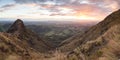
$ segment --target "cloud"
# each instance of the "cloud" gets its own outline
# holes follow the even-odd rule
[[[34,13],[33,16],[34,14],[38,15],[42,15],[55,16],[76,16],[80,17],[82,16],[86,17],[84,16],[90,17],[103,18],[109,14],[110,13],[118,9],[119,9],[120,5],[120,0],[14,0],[15,4],[18,4],[20,6],[24,7],[24,6],[32,9],[35,11],[31,11],[29,12]],[[6,4],[8,5],[3,5],[5,6],[0,7],[0,11],[4,11],[9,10],[15,6],[14,4]],[[34,10],[35,9],[37,10]]]
[[[57,13],[53,13],[49,16],[66,16],[66,14],[61,14]]]
[[[56,6],[60,7],[58,6],[64,6],[73,7],[73,9],[76,9],[76,7],[79,7],[80,10],[82,8],[80,7],[84,8],[81,6],[88,4],[86,5],[92,5],[97,7],[101,7],[99,8],[102,9],[100,8],[110,10],[112,11],[118,9],[120,6],[120,0],[13,0],[17,3],[22,4],[32,4],[30,3],[34,4],[32,3],[37,4],[38,4],[43,7],[48,8],[52,10],[54,10],[54,6],[56,11]]]
[[[94,4],[95,5],[102,7],[105,9],[108,9],[108,11],[114,11],[120,8],[120,0],[88,0],[89,2]]]
[[[103,10],[103,9],[106,10],[107,8],[108,12],[110,9],[112,11],[118,9],[120,6],[120,0],[13,0],[18,4],[34,4],[38,5],[43,8],[53,11],[58,11],[60,10],[56,8],[62,7],[66,7],[64,6],[69,7],[72,9],[76,10],[76,12],[79,8],[79,10],[84,8],[83,5],[85,5],[85,7],[90,6],[88,7],[93,7],[93,9],[96,8]]]
[[[49,1],[53,1],[51,0],[13,0],[17,3],[23,4],[26,3],[43,3]]]
[[[66,16],[64,15],[68,16],[66,15],[71,15],[74,16],[72,15],[76,16],[74,15],[78,16],[82,16],[82,15],[86,16],[93,17],[93,16],[101,18],[101,19],[108,15],[110,13],[118,9],[119,9],[120,5],[120,0],[58,0],[60,1],[57,0],[56,2],[57,4],[55,5],[51,5],[47,4],[43,6],[41,7],[43,7],[50,11],[51,12],[51,16],[57,15]],[[61,8],[72,9],[67,13],[63,13],[60,11],[66,11],[63,9],[58,9]],[[58,4],[59,2],[60,4],[61,5]]]
[[[13,4],[7,4],[5,5],[4,5],[0,7],[0,12],[5,12],[3,11],[9,10],[17,5]]]
[[[44,5],[52,4],[55,5],[60,5],[73,4],[79,3],[79,0],[13,0],[17,3],[22,4],[28,4],[32,3]]]
[[[4,5],[0,8],[9,8],[15,6],[15,4],[6,4],[8,5]]]

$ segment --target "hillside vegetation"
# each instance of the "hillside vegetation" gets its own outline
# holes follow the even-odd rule
[[[79,60],[81,59],[82,60],[86,59],[84,60],[116,60],[120,59],[120,40],[119,42],[120,38],[120,10],[119,10],[115,12],[110,15],[103,20],[103,21],[92,27],[82,35],[77,37],[77,36],[73,38],[70,38],[73,40],[69,43],[65,44],[67,42],[64,42],[63,46],[60,47],[61,50],[65,52],[70,52],[69,54],[70,60],[72,56],[74,58],[72,59]]]

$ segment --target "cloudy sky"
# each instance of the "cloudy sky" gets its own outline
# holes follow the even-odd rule
[[[68,20],[77,21],[75,20],[79,20],[83,21],[81,20],[97,21],[103,20],[105,17],[114,11],[118,10],[120,6],[120,0],[0,0],[0,19],[18,19],[16,18],[35,20],[59,20],[63,21]]]

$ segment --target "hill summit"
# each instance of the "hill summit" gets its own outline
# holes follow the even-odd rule
[[[26,29],[22,20],[21,19],[17,19],[10,28],[9,28],[7,32],[10,33],[20,33],[25,32]]]

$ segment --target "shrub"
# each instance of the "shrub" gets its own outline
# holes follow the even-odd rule
[[[98,53],[96,53],[98,57],[100,57],[104,54],[103,53],[100,49],[99,51],[96,52]]]

